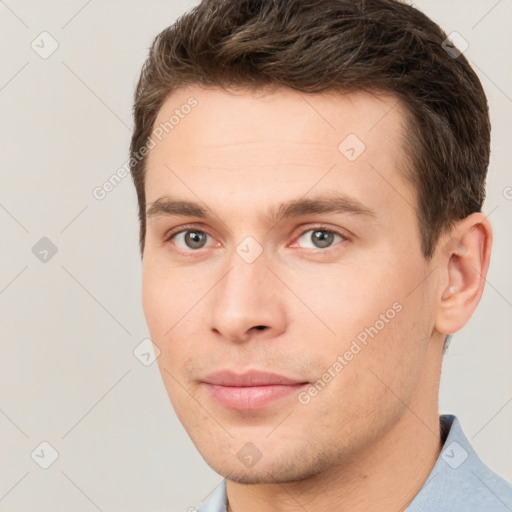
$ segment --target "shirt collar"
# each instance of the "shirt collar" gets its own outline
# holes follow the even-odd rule
[[[440,419],[442,437],[444,441],[442,450],[429,476],[419,492],[406,510],[406,512],[426,512],[444,510],[449,510],[455,512],[484,511],[512,511],[512,486],[486,466],[477,455],[463,431],[458,419],[452,415],[442,415]]]

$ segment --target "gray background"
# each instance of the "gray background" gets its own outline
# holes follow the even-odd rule
[[[130,137],[132,97],[138,74],[153,37],[197,2],[180,0],[143,2],[112,0],[52,2],[8,0],[0,3],[1,64],[0,69],[1,149],[0,224],[1,228],[0,303],[1,352],[0,357],[0,511],[192,511],[221,479],[202,460],[174,415],[155,364],[144,366],[132,352],[148,334],[140,303],[140,268],[136,196],[129,176],[100,202],[91,194],[126,162]],[[492,157],[485,209],[495,229],[495,244],[486,292],[474,318],[454,338],[445,360],[440,402],[442,412],[456,413],[482,459],[507,479],[512,479],[512,342],[512,273],[510,265],[512,222],[512,188],[510,129],[512,109],[512,39],[510,27],[512,0],[444,1],[419,0],[416,5],[449,32],[458,31],[470,44],[465,53],[480,76],[489,98],[493,125]],[[43,236],[51,240],[58,252],[45,255],[40,245],[31,250]],[[39,466],[51,460],[51,451],[40,442],[48,441],[60,455],[47,470]],[[43,53],[51,50],[54,39],[59,46],[49,57]]]

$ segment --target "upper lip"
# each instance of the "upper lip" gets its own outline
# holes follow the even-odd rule
[[[209,384],[225,386],[240,387],[260,386],[271,385],[293,385],[307,383],[303,380],[289,378],[278,374],[254,370],[248,371],[242,374],[238,374],[228,370],[224,370],[214,372],[206,376],[202,381]]]

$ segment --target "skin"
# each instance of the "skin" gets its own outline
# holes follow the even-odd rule
[[[161,351],[158,361],[163,380],[177,415],[207,463],[227,479],[229,510],[238,512],[267,511],[404,510],[429,476],[441,448],[438,412],[438,394],[444,337],[460,329],[469,319],[481,297],[490,256],[491,228],[483,213],[472,214],[442,236],[431,261],[422,255],[416,212],[416,192],[403,176],[407,165],[401,142],[405,114],[393,96],[355,92],[347,94],[303,94],[284,88],[268,93],[189,86],[172,94],[160,110],[155,126],[166,120],[193,95],[199,103],[149,153],[145,186],[148,210],[162,197],[194,202],[206,209],[210,217],[160,213],[148,216],[143,263],[143,306],[151,337]],[[366,327],[372,326],[397,302],[402,308],[306,405],[293,393],[262,409],[245,411],[229,409],[212,398],[200,381],[210,372],[227,368],[239,374],[256,368],[315,384]],[[343,194],[372,210],[373,215],[350,212],[312,213],[275,220],[268,213],[280,203],[296,199],[313,198],[335,192]],[[337,147],[351,132],[364,142],[366,149],[355,161],[349,161]],[[249,235],[261,246],[262,254],[251,263],[246,262],[235,249]],[[203,249],[187,248],[183,234],[171,236],[185,229],[201,230],[209,235]],[[246,467],[236,455],[250,441],[262,456],[252,467]],[[310,235],[320,227],[337,233],[329,247],[317,248]]]

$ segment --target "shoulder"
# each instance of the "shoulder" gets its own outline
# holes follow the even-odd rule
[[[447,434],[441,453],[429,477],[420,491],[408,508],[406,512],[426,512],[430,511],[443,512],[512,512],[512,485],[494,472],[481,461],[464,434],[457,418],[451,415],[441,416],[441,427]]]

